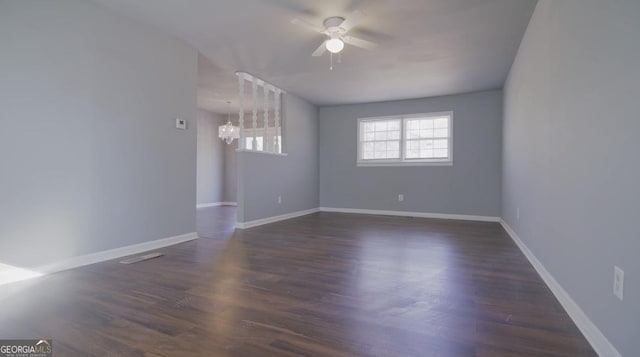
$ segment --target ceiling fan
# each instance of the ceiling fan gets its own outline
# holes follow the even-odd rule
[[[315,57],[321,56],[325,51],[329,51],[331,55],[340,53],[343,50],[345,43],[368,50],[371,50],[377,47],[376,43],[348,35],[347,34],[350,30],[356,26],[364,19],[365,15],[360,11],[356,10],[349,15],[346,19],[341,17],[330,17],[324,20],[323,27],[317,26],[296,18],[291,21],[293,24],[301,26],[318,33],[323,34],[328,37],[311,55]],[[334,69],[331,64],[331,69]]]

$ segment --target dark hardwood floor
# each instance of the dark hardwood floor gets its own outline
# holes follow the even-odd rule
[[[106,262],[0,287],[0,338],[53,338],[55,356],[490,356],[595,356],[592,349],[519,250],[498,224],[460,221],[327,213],[319,213],[233,233],[231,227],[217,229],[212,220],[198,225],[204,238],[160,250],[166,256],[131,265]],[[201,217],[234,217],[233,209],[200,211]]]
[[[200,238],[219,238],[226,239],[230,238],[234,231],[236,219],[236,206],[219,206],[217,207],[202,208],[197,210],[197,225],[196,229]]]

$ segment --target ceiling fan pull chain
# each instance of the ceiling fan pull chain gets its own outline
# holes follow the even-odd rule
[[[333,68],[333,53],[330,53],[330,69],[332,72]]]

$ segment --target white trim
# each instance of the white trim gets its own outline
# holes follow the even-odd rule
[[[211,203],[206,203],[198,204],[197,203],[196,208],[204,208],[220,206],[222,205],[222,202],[213,202]]]
[[[622,357],[622,356],[579,306],[556,280],[553,276],[544,266],[518,236],[515,232],[505,221],[501,219],[500,223],[504,229],[523,253],[552,292],[595,351],[599,356]]]
[[[352,213],[357,214],[382,215],[427,218],[446,219],[475,221],[494,222],[499,222],[501,218],[490,216],[467,215],[455,214],[429,213],[425,212],[405,211],[379,210],[344,208],[320,207],[319,210],[322,212]]]
[[[402,114],[395,114],[379,116],[367,117],[362,117],[358,119],[360,120],[371,121],[387,119],[391,120],[392,119],[411,119],[420,118],[439,117],[445,115],[452,115],[454,110],[447,110],[449,111],[431,112],[420,113]]]
[[[17,267],[0,263],[0,286],[6,284],[36,278],[42,276],[43,274],[27,269]]]
[[[356,162],[358,167],[393,166],[453,166],[453,123],[454,115],[453,111],[441,111],[443,112],[421,113],[402,115],[393,115],[374,117],[365,117],[357,119],[357,158]],[[417,159],[407,159],[405,146],[408,140],[406,137],[406,121],[411,119],[422,118],[426,119],[432,118],[442,117],[446,115],[449,119],[449,132],[447,138],[433,138],[436,139],[448,139],[448,158],[443,158],[425,159],[421,158]],[[400,137],[399,141],[400,149],[400,157],[396,159],[362,159],[362,122],[390,121],[395,121],[400,122]],[[392,140],[381,140],[384,141],[394,141]]]
[[[254,75],[247,72],[241,71],[236,71],[235,74],[245,80],[250,81],[254,81],[260,86],[264,87],[268,87],[273,91],[277,90],[286,95],[286,91]]]
[[[317,208],[301,211],[246,222],[236,222],[235,227],[239,229],[245,229],[267,224],[289,219],[314,213],[319,212],[353,213],[358,214],[382,215],[397,216],[403,216],[425,218],[450,219],[457,220],[482,221],[487,222],[500,222],[500,217],[468,215],[433,213],[399,211],[376,210],[341,208],[320,207]]]
[[[320,210],[317,208],[311,209],[289,213],[277,216],[269,217],[251,221],[245,222],[236,222],[235,227],[239,229],[245,229],[267,224],[285,220],[301,216],[312,214],[317,212]]]
[[[236,149],[236,152],[245,152],[263,154],[275,156],[288,156],[288,154],[286,153],[279,153],[263,151],[254,150],[244,149]]]
[[[30,269],[39,273],[48,274],[79,267],[109,260],[116,259],[177,244],[196,239],[198,238],[197,233],[193,232],[185,234],[146,242],[94,253],[74,257],[61,261]]]
[[[413,161],[389,161],[379,160],[381,161],[369,162],[363,161],[359,161],[357,164],[358,167],[366,167],[395,166],[453,166],[453,161],[423,161],[419,160]]]
[[[237,206],[237,202],[230,202],[225,201],[221,202],[217,202],[198,204],[197,203],[196,208],[204,208],[222,206]]]

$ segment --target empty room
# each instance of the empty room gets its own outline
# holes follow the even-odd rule
[[[182,0],[0,0],[0,356],[352,356],[481,357],[640,356],[640,187],[640,0]]]

